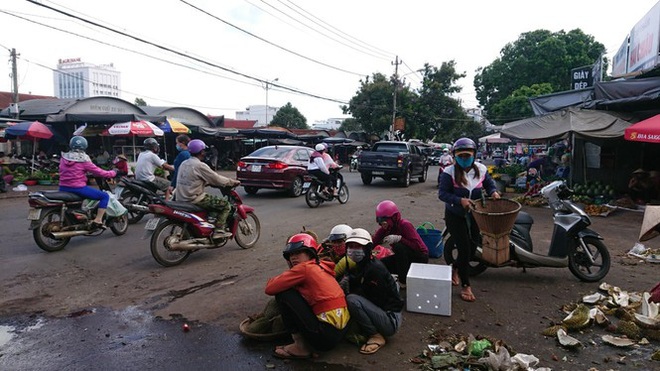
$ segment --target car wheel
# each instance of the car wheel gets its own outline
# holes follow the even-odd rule
[[[424,167],[424,169],[422,174],[418,179],[420,183],[424,183],[427,179],[428,173],[428,167]]]
[[[250,186],[245,186],[244,189],[247,194],[252,195],[256,194],[259,188]]]
[[[361,173],[361,178],[364,185],[370,185],[372,181],[372,177],[371,174],[363,173]]]
[[[398,179],[399,181],[401,186],[405,187],[409,187],[411,179],[411,174],[409,168],[408,171],[407,169],[402,177]]]
[[[301,177],[297,177],[293,179],[291,187],[289,190],[289,193],[291,197],[299,197],[303,192],[303,180]]]

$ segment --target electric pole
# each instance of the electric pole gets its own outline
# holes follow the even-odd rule
[[[10,53],[12,65],[12,71],[13,93],[13,101],[14,107],[13,107],[15,111],[13,115],[15,119],[19,119],[19,111],[18,107],[19,99],[18,87],[17,64],[16,60],[18,55],[16,52],[15,48],[12,48]]]
[[[394,81],[393,103],[393,107],[392,122],[390,128],[390,135],[393,139],[394,137],[394,130],[396,119],[396,105],[398,85],[399,85],[398,80],[398,66],[404,62],[399,60],[398,61],[398,56],[396,56],[395,61],[391,63],[395,66]]]

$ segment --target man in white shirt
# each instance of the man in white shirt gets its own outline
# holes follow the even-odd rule
[[[169,171],[173,171],[174,167],[158,156],[159,150],[159,144],[154,138],[147,138],[144,142],[145,151],[144,151],[139,154],[135,170],[135,178],[138,180],[152,182],[159,190],[166,192],[171,182],[164,178],[156,177],[154,173],[157,168],[161,168]]]

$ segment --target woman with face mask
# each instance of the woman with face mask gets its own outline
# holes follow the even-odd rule
[[[403,301],[400,296],[396,283],[386,267],[382,262],[374,258],[372,254],[373,245],[370,233],[362,228],[355,228],[346,241],[346,256],[355,262],[355,266],[351,267],[348,273],[339,278],[341,286],[347,294],[346,298],[352,322],[356,320],[360,333],[368,339],[359,350],[361,354],[373,354],[386,344],[385,338],[394,335],[400,327],[402,320]]]
[[[468,212],[474,200],[480,199],[483,188],[490,197],[497,199],[501,196],[496,192],[495,183],[489,175],[485,165],[475,162],[476,148],[475,142],[468,138],[461,138],[454,143],[453,148],[455,163],[444,170],[439,179],[439,199],[445,203],[445,224],[455,241],[458,251],[458,257],[454,263],[452,281],[453,285],[462,285],[461,295],[462,300],[472,302],[476,300],[470,286],[468,269],[472,253],[473,238],[479,234],[478,224],[471,219],[469,229],[467,218],[473,218]]]
[[[179,153],[177,155],[173,163],[174,169],[171,179],[171,183],[166,193],[166,199],[169,199],[173,191],[176,186],[178,171],[178,169],[182,162],[190,158],[191,156],[188,150],[187,146],[191,139],[186,135],[183,134],[176,137],[176,148]]]

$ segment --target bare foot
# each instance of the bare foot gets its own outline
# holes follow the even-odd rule
[[[472,292],[471,288],[470,286],[466,286],[462,288],[461,293],[461,299],[468,302],[473,302],[477,299],[476,298]]]
[[[301,349],[294,343],[284,346],[280,346],[276,347],[274,351],[274,355],[279,358],[290,359],[304,359],[311,358],[315,355],[311,352]]]
[[[455,269],[452,269],[452,284],[453,286],[457,286],[460,284],[460,280],[457,269],[453,268]]]

